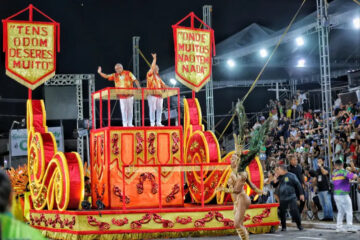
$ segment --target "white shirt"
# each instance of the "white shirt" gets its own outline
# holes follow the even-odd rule
[[[334,106],[334,108],[340,108],[341,103],[341,99],[339,98],[338,97],[335,101]]]

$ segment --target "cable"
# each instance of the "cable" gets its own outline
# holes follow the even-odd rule
[[[137,47],[137,48],[139,51],[139,53],[143,59],[147,64],[150,68],[151,66],[151,65],[149,61],[148,61],[140,49]]]
[[[242,101],[244,102],[250,93],[252,92],[256,85],[257,81],[258,81],[265,70],[272,57],[275,53],[283,40],[285,36],[288,32],[292,25],[299,13],[306,1],[307,0],[303,0],[303,1],[300,7],[297,11],[287,27],[284,32],[281,36],[278,42],[263,67],[254,81],[252,85],[247,93],[243,98]]]
[[[281,36],[275,47],[272,52],[268,58],[266,62],[257,76],[254,81],[249,90],[246,94],[242,99],[243,103],[244,102],[255,87],[257,82],[260,78],[265,70],[272,57],[275,53],[286,35],[291,27],[293,23],[297,17],[299,13],[306,1],[307,0],[303,0],[303,1],[299,8],[291,20],[284,32]],[[220,135],[218,140],[220,140],[223,136],[227,129],[228,128],[235,117],[235,112],[232,116],[232,117],[227,125]],[[356,1],[358,0],[353,0]]]
[[[221,135],[220,135],[218,140],[220,141],[220,140],[223,136],[227,129],[230,125],[234,119],[236,115],[235,113],[234,113],[231,118],[230,120],[223,131],[222,131]]]

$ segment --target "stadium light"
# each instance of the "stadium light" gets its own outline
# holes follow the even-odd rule
[[[261,57],[264,58],[268,56],[268,51],[265,49],[261,49],[259,52]]]
[[[234,60],[232,59],[228,59],[227,61],[227,65],[231,68],[235,67],[236,64]]]
[[[176,84],[176,80],[173,78],[172,79],[171,77],[170,82],[174,87]]]
[[[360,29],[360,17],[355,17],[353,20],[353,25],[355,29]]]
[[[299,47],[304,45],[305,43],[305,41],[303,37],[301,35],[299,38],[298,36],[295,40],[297,46],[299,46]]]
[[[297,63],[296,67],[301,68],[305,67],[306,61],[306,60],[302,58],[303,59],[299,59]]]

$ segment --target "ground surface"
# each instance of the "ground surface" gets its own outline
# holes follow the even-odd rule
[[[318,229],[306,229],[303,231],[299,231],[295,228],[289,228],[286,232],[277,231],[276,233],[272,234],[266,234],[250,235],[250,240],[311,240],[309,239],[316,240],[360,240],[360,230],[356,233],[338,233],[334,230]],[[201,240],[206,240],[239,240],[239,238],[235,236],[225,236],[221,237],[212,237],[190,238],[175,238],[172,240],[182,240],[186,239]],[[161,238],[157,240],[162,240]]]

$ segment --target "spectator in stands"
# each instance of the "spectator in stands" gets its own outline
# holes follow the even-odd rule
[[[352,104],[343,105],[337,103],[338,108],[334,112],[333,118],[330,119],[334,127],[335,136],[330,139],[331,143],[334,143],[334,158],[327,153],[327,144],[329,139],[326,139],[324,133],[324,116],[321,112],[313,111],[313,109],[306,109],[304,100],[303,105],[304,113],[296,110],[301,100],[299,95],[289,100],[285,99],[284,105],[279,101],[272,101],[269,105],[269,116],[275,115],[277,120],[275,127],[270,133],[268,138],[265,142],[265,147],[266,159],[264,163],[266,171],[274,170],[275,165],[280,163],[289,164],[286,157],[292,155],[297,156],[298,165],[303,169],[313,172],[314,176],[309,180],[308,185],[311,189],[311,194],[315,194],[315,189],[319,187],[319,192],[325,192],[308,198],[311,204],[311,199],[316,199],[316,203],[320,197],[323,205],[327,205],[323,201],[323,195],[326,195],[326,185],[322,186],[321,180],[325,177],[320,165],[329,172],[324,166],[324,162],[342,160],[350,172],[359,173],[360,165],[360,104],[356,105]],[[285,110],[289,110],[293,113],[290,117],[286,119]],[[331,215],[330,210],[324,210],[327,212],[325,217],[330,219]],[[320,202],[317,207],[321,208]],[[263,160],[265,155],[262,155]],[[307,217],[311,218],[309,214]]]
[[[287,118],[291,118],[292,114],[292,110],[291,107],[292,109],[292,104],[291,100],[290,100],[287,98],[285,98],[285,102],[286,116]]]
[[[40,240],[45,239],[39,231],[33,228],[22,222],[17,220],[13,217],[9,211],[11,207],[12,192],[11,185],[10,181],[6,173],[0,170],[0,216],[1,232],[0,239],[19,239]]]
[[[293,99],[293,103],[291,108],[292,112],[293,120],[295,120],[297,107],[297,103],[296,99]]]
[[[342,103],[341,100],[340,96],[338,93],[337,98],[334,103],[334,108],[335,110],[340,109]]]
[[[313,119],[313,114],[311,109],[308,110],[310,111],[305,112],[304,117],[304,119]]]
[[[317,193],[320,201],[320,203],[324,213],[324,218],[321,220],[328,221],[332,221],[333,219],[333,211],[331,199],[331,196],[329,192],[330,188],[329,181],[329,170],[325,165],[324,167],[324,162],[322,158],[318,158],[318,169],[316,172],[316,183],[318,191]]]
[[[276,203],[274,194],[275,190],[273,186],[274,182],[275,174],[272,170],[267,173],[267,177],[264,182],[264,186],[263,191],[266,192],[268,197],[266,203]]]
[[[313,166],[313,168],[316,172],[318,169],[318,160],[320,153],[320,147],[318,145],[317,141],[314,140],[312,144],[313,148],[312,156],[313,158],[312,162]]]
[[[311,168],[307,167],[304,174],[305,176],[305,199],[308,203],[310,209],[313,215],[311,219],[319,220],[318,214],[320,207],[319,198],[317,194],[316,193],[317,189],[316,178],[316,174],[314,170],[310,170],[310,169]]]
[[[350,191],[350,181],[356,179],[357,175],[344,169],[343,162],[340,160],[335,160],[335,171],[333,172],[332,179],[334,186],[334,199],[338,210],[337,219],[337,227],[336,231],[339,232],[349,231],[350,232],[356,232],[356,230],[353,226],[353,212],[352,203],[351,199],[349,195]],[[347,225],[345,229],[343,226],[343,218],[346,214],[346,221]]]

